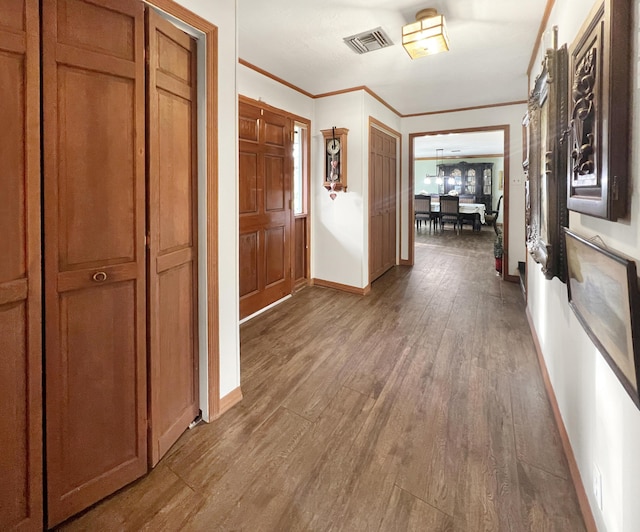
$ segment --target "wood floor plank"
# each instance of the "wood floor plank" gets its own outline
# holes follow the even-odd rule
[[[384,519],[380,527],[379,532],[396,531],[417,531],[422,530],[436,532],[454,532],[456,529],[453,518],[396,486],[393,490]]]
[[[203,502],[203,497],[190,488],[177,476],[165,466],[161,464],[148,475],[104,501],[88,512],[62,525],[57,529],[70,532],[92,530],[119,531],[160,530],[179,530]]]
[[[331,526],[331,511],[344,482],[348,480],[347,471],[333,460],[335,456],[344,457],[347,450],[352,446],[369,414],[375,401],[369,397],[349,389],[343,386],[312,428],[305,433],[295,450],[289,455],[285,464],[271,476],[256,479],[249,492],[241,499],[222,525],[224,529],[234,530],[243,528],[249,530],[293,530],[311,521],[316,530]]]
[[[469,381],[469,417],[468,451],[465,466],[461,471],[458,480],[461,485],[454,515],[458,519],[470,530],[523,530],[520,503],[509,384],[507,378],[472,366]]]
[[[547,472],[530,466],[522,462],[518,462],[518,473],[523,515],[527,530],[538,530],[562,532],[566,531],[579,532],[585,530],[578,512],[578,505],[576,495],[572,488],[570,480],[559,478]]]
[[[518,460],[561,478],[568,479],[568,465],[562,449],[562,443],[554,424],[552,410],[542,380],[525,377],[526,374],[518,374],[510,381],[514,421],[514,427],[516,446],[516,453]]]
[[[187,521],[185,528],[198,530],[215,529],[220,526],[231,512],[246,499],[245,494],[251,495],[251,488],[257,478],[268,479],[284,464],[312,423],[286,409],[281,408],[272,415],[260,428],[246,445],[239,449],[235,462],[215,484],[208,487],[207,494],[197,511]],[[264,504],[264,500],[257,503]]]
[[[333,523],[345,530],[377,530],[384,517],[384,503],[390,499],[397,473],[397,463],[400,458],[398,437],[400,424],[397,415],[399,405],[404,403],[402,395],[408,368],[411,364],[410,349],[406,347],[396,358],[397,362],[389,378],[352,446],[344,453],[340,465],[344,480],[332,511]]]
[[[470,366],[466,360],[466,352],[461,349],[461,336],[454,331],[446,330],[436,353],[430,357],[432,361],[429,378],[422,390],[421,396],[416,400],[409,428],[404,438],[405,442],[397,479],[398,486],[452,516],[458,495],[458,477],[467,455],[467,442],[469,437],[468,410],[469,376]]]

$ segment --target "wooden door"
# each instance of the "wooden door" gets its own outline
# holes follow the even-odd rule
[[[198,373],[197,260],[197,122],[196,41],[148,8],[148,166],[149,294],[148,298],[150,415],[149,437],[150,465],[155,465],[199,413]]]
[[[370,127],[370,178],[369,182],[370,198],[370,257],[369,261],[370,269],[369,281],[371,282],[382,275],[396,264],[396,139],[374,127]]]
[[[42,441],[41,344],[40,167],[40,133],[39,16],[37,0],[0,0],[0,254],[0,381],[0,530],[39,530],[42,526]]]
[[[291,149],[291,120],[281,114],[241,101],[239,108],[239,178],[240,244],[239,248],[240,274],[240,318],[244,318],[287,295],[292,292],[290,252],[292,160]]]
[[[48,0],[43,3],[43,74],[45,259],[46,437],[47,460],[48,526],[55,525],[147,472],[146,395],[145,163],[144,11],[142,2],[127,0],[101,0],[100,4],[81,0]]]

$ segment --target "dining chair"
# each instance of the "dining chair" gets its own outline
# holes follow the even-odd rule
[[[431,229],[433,222],[436,218],[435,213],[432,213],[431,206],[431,196],[418,194],[414,196],[414,204],[415,222],[418,229],[421,225],[422,221],[429,221],[429,229]]]
[[[459,202],[460,198],[457,196],[440,196],[440,204],[439,221],[441,230],[444,230],[445,223],[453,223],[455,229],[461,226],[461,222],[459,208]]]
[[[498,231],[496,225],[500,210],[502,200],[504,196],[500,195],[497,205],[496,210],[490,210],[486,211],[485,216],[485,223],[489,226],[493,226],[494,230],[497,235]]]
[[[475,203],[476,199],[474,195],[465,194],[459,196],[460,200],[460,203],[468,203],[466,204]]]

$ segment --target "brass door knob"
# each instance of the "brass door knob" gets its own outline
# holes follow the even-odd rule
[[[99,272],[94,273],[92,277],[93,280],[97,282],[102,282],[106,280],[107,276],[106,272],[101,271],[97,271]]]

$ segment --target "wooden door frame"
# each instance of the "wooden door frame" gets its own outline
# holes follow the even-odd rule
[[[294,292],[304,286],[308,286],[311,281],[310,269],[311,257],[311,204],[310,200],[311,174],[311,121],[298,116],[293,122],[293,129],[297,125],[303,126],[306,130],[306,137],[304,144],[302,145],[305,168],[303,196],[304,214],[297,216],[292,208],[292,220],[293,235],[291,239],[291,251],[292,273],[295,269],[295,220],[302,217],[306,218],[305,228],[305,240],[307,246],[305,252],[305,282],[300,282],[297,286],[294,279],[292,279]]]
[[[220,392],[219,314],[218,267],[218,92],[217,88],[218,74],[218,27],[171,0],[145,0],[148,4],[165,12],[204,34],[206,39],[206,59],[205,63],[206,103],[203,114],[199,108],[198,116],[206,118],[206,202],[207,206],[206,219],[206,249],[207,309],[207,335],[208,355],[206,368],[200,365],[200,372],[207,371],[209,420],[214,420],[222,414]]]
[[[402,163],[401,157],[402,149],[402,134],[371,116],[369,116],[367,133],[368,137],[368,154],[371,154],[372,142],[370,132],[372,127],[396,139],[396,238],[395,263],[397,266],[400,262],[401,229],[400,231],[401,219],[401,197],[400,190]],[[372,203],[372,172],[371,163],[368,166],[368,210],[367,214],[368,234],[368,262],[367,285],[364,290],[365,294],[369,292],[371,288],[371,283],[372,257],[371,253],[372,245],[371,214],[373,206]]]
[[[409,133],[409,181],[407,201],[409,213],[407,224],[409,241],[408,258],[407,265],[414,265],[415,255],[415,241],[413,204],[415,181],[415,168],[414,139],[418,137],[443,134],[497,131],[503,131],[503,157],[504,161],[503,194],[502,210],[503,214],[503,264],[508,265],[503,270],[502,274],[503,279],[516,282],[520,280],[518,276],[509,276],[508,271],[509,221],[509,214],[510,152],[509,148],[510,136],[510,125],[506,124],[496,125],[444,130]]]

